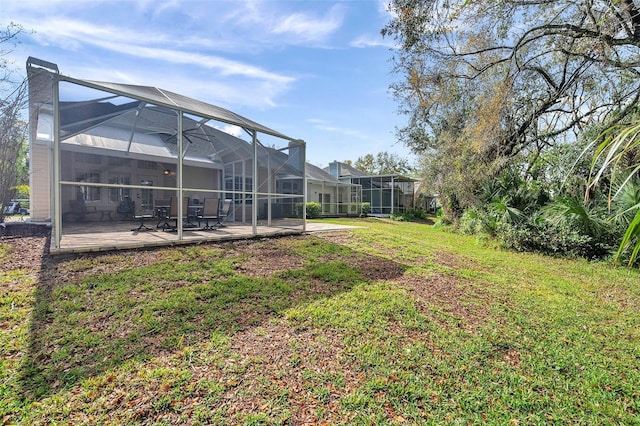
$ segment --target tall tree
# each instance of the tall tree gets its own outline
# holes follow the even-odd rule
[[[378,153],[374,156],[373,154],[367,154],[357,159],[352,166],[361,171],[371,175],[386,175],[397,174],[404,175],[412,172],[413,168],[408,160],[402,157],[397,154],[384,151]]]
[[[542,151],[560,142],[572,142],[586,128],[595,123],[611,123],[621,120],[633,112],[640,95],[640,19],[637,0],[393,0],[390,6],[395,15],[382,32],[384,36],[395,38],[399,46],[394,58],[394,70],[402,78],[391,87],[401,109],[408,117],[408,125],[398,130],[400,139],[415,151],[444,159],[443,153],[460,154],[447,159],[450,163],[459,163],[457,169],[476,173],[479,169],[487,180],[515,160],[525,161],[525,173]]]
[[[21,167],[18,160],[24,152],[24,148],[26,132],[26,123],[21,120],[21,113],[25,105],[26,97],[26,85],[24,81],[17,82],[12,79],[12,74],[9,62],[5,59],[9,51],[7,46],[12,46],[21,30],[21,27],[12,24],[5,29],[0,31],[0,205],[6,206],[15,192],[15,188],[18,183],[18,179]],[[0,212],[0,223],[4,214],[4,208]]]

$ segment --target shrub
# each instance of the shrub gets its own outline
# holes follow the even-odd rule
[[[484,226],[482,217],[487,215],[486,214],[475,209],[466,209],[460,218],[459,223],[459,229],[463,234],[472,235],[478,234],[483,232]]]
[[[587,235],[583,234],[564,226],[555,226],[549,223],[537,224],[529,223],[518,225],[500,223],[497,232],[497,236],[504,248],[525,252],[536,252],[551,255],[558,255],[591,259],[607,257],[613,249],[611,245]]]
[[[317,218],[321,216],[322,208],[321,204],[317,202],[309,202],[305,204],[306,212],[306,217],[310,219]],[[297,217],[302,217],[302,209],[303,203],[296,203],[295,208],[295,212]]]
[[[428,215],[426,211],[421,209],[409,209],[402,213],[395,213],[391,215],[391,219],[399,221],[424,221],[428,220]]]
[[[361,206],[361,214],[366,215],[368,215],[371,211],[370,203],[368,202],[363,202]]]

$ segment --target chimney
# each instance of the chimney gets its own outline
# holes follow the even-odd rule
[[[334,161],[329,164],[329,173],[336,178],[339,179],[341,175],[341,169],[342,164],[339,162],[334,160]]]

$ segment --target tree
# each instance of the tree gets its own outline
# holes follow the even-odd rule
[[[507,166],[517,162],[523,164],[523,173],[527,175],[539,155],[551,146],[575,141],[584,130],[595,124],[619,122],[633,112],[640,95],[640,14],[635,0],[392,0],[391,9],[395,15],[382,31],[384,36],[394,38],[399,46],[394,57],[394,72],[402,77],[391,88],[409,122],[398,130],[399,138],[417,153],[443,158],[442,152],[449,153],[448,161],[471,173],[482,172],[471,177],[480,183],[497,175]]]
[[[25,168],[21,166],[20,157],[24,158],[24,153],[26,130],[26,123],[22,121],[20,116],[25,104],[27,91],[25,80],[17,84],[12,79],[10,64],[4,59],[8,53],[5,46],[15,43],[16,36],[22,31],[20,27],[12,24],[5,30],[0,31],[0,159],[0,205],[6,206],[13,196],[17,183],[25,183],[18,181],[20,173]],[[4,213],[2,208],[0,212],[0,222],[2,221]]]
[[[373,154],[367,154],[363,157],[359,157],[352,165],[357,169],[365,173],[372,175],[391,175],[395,174],[402,175],[412,173],[414,169],[407,159],[401,157],[395,153],[391,153],[384,151],[386,152],[380,152],[374,156]],[[349,161],[344,163],[352,164]]]

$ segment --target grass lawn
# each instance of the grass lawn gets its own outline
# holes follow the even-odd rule
[[[45,238],[30,237],[28,251],[15,240],[0,239],[0,417],[5,424],[244,424],[359,424],[556,424],[621,425],[640,424],[640,274],[636,271],[583,260],[565,260],[530,254],[504,252],[477,244],[474,238],[441,231],[429,225],[367,219],[333,221],[362,227],[352,230],[307,236],[58,257],[44,256]]]

